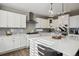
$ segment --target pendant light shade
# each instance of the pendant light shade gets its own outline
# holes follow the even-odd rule
[[[52,17],[53,15],[52,4],[54,3],[50,3],[50,8],[49,13],[49,17]]]
[[[60,14],[64,14],[64,3],[62,3],[62,13]]]

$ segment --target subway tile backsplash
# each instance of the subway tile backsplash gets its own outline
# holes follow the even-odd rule
[[[1,28],[0,31],[0,36],[5,35],[6,35],[7,30],[8,31],[11,31],[13,35],[14,34],[26,34],[26,29],[11,29],[5,28]]]

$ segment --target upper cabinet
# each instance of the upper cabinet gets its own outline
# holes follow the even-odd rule
[[[7,27],[7,11],[0,10],[0,27]]]
[[[35,21],[37,22],[36,27],[37,28],[49,28],[49,20],[47,19],[40,18],[36,18]]]
[[[62,15],[58,17],[59,26],[60,25],[68,25],[69,15],[70,14],[64,14],[66,15]]]
[[[1,14],[0,19],[0,23],[1,21],[0,26],[1,27],[8,27],[11,28],[9,27],[14,28],[26,28],[26,15],[23,15],[11,12],[7,11],[0,10],[0,16]]]
[[[20,23],[22,25],[19,25],[23,28],[26,28],[26,15],[19,15],[21,16],[20,20],[21,18]]]
[[[66,25],[70,25],[68,24],[69,22],[69,15],[67,14],[59,16],[58,15],[58,19],[52,19],[52,24],[51,22],[52,28],[56,28],[60,26]]]
[[[8,27],[13,27],[18,28],[22,27],[20,25],[20,14],[12,13],[13,12],[8,12]]]
[[[36,18],[35,21],[37,22],[36,27],[37,28],[41,28],[41,23],[40,18]]]
[[[79,28],[79,15],[74,16],[70,17],[70,28]]]
[[[51,24],[52,28],[54,28],[58,27],[59,23],[58,24],[58,19],[52,19],[52,23]]]
[[[36,26],[36,28],[50,28],[51,25],[51,28],[56,28],[60,26],[66,25],[70,25],[68,24],[69,22],[69,14],[65,14],[65,15],[58,16],[58,19],[52,19],[51,24],[49,19],[37,18],[35,19],[37,23]]]

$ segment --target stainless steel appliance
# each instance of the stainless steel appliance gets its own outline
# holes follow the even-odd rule
[[[57,51],[48,47],[38,44],[38,54],[41,56],[63,56],[63,53]]]

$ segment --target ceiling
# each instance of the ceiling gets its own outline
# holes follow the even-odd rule
[[[50,4],[48,3],[1,3],[2,6],[5,6],[13,8],[19,10],[21,10],[25,12],[35,12],[33,13],[37,14],[45,16],[49,16],[49,12],[48,12],[50,8]],[[64,6],[64,12],[67,12],[73,10],[79,9],[79,3],[65,3]],[[54,3],[52,7],[53,8],[53,12],[54,14],[58,14],[62,13],[62,4],[60,3]]]

